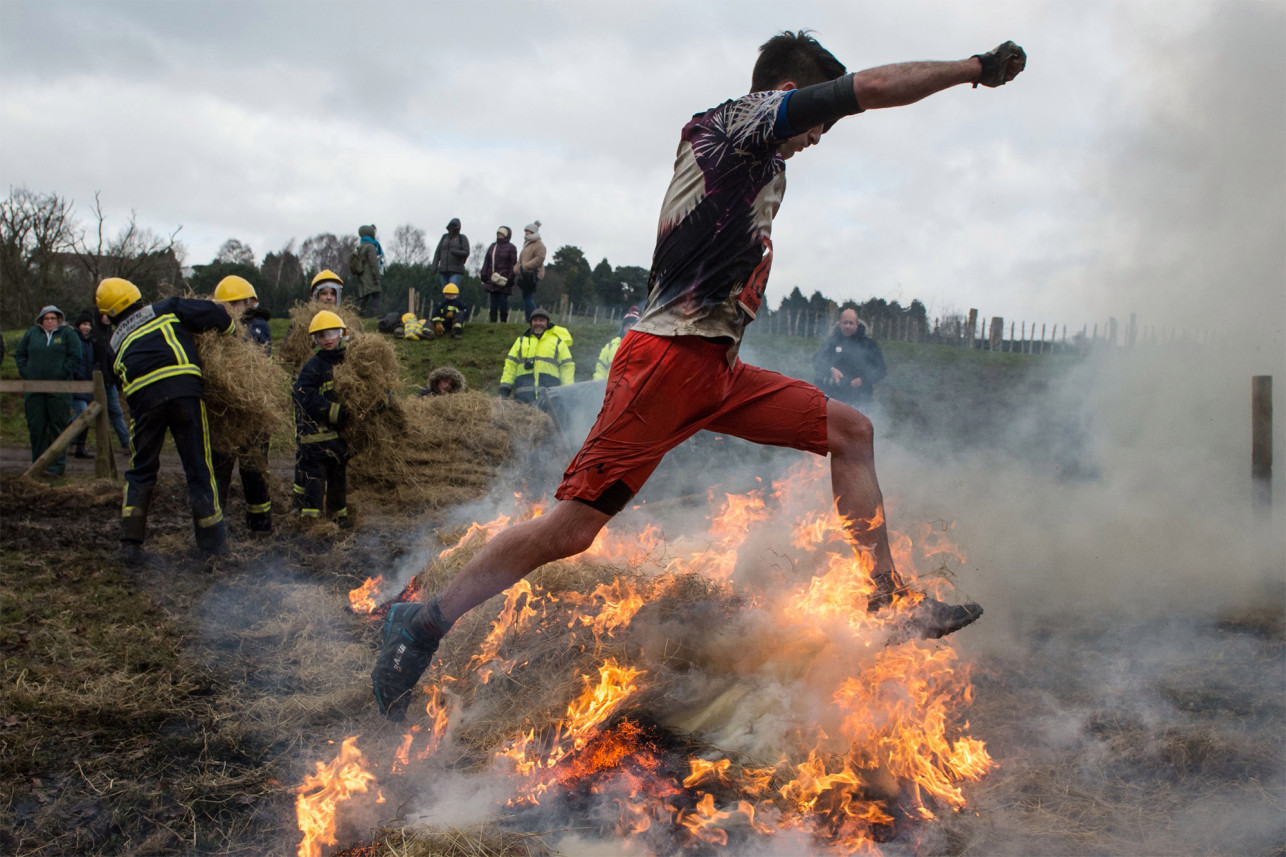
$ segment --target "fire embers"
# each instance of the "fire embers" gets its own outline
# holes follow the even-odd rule
[[[372,764],[382,786],[410,796],[398,802],[434,818],[422,833],[461,822],[445,806],[448,796],[476,790],[495,804],[486,814],[495,826],[532,832],[573,829],[616,853],[627,838],[644,853],[745,853],[762,845],[778,852],[871,852],[892,836],[964,805],[963,782],[983,776],[993,765],[982,742],[968,736],[963,714],[971,695],[967,669],[947,641],[904,640],[897,633],[919,596],[895,597],[891,608],[868,613],[871,563],[851,547],[845,531],[859,525],[826,512],[825,470],[818,467],[766,492],[714,498],[707,532],[663,539],[660,528],[606,531],[585,555],[547,566],[462,620],[442,644],[400,745]],[[949,551],[940,532],[927,530],[915,538],[891,533],[894,558],[915,589],[942,595],[948,581],[914,573]],[[500,527],[476,525],[432,563],[418,583],[435,591]],[[470,801],[468,823],[477,824],[479,801]]]

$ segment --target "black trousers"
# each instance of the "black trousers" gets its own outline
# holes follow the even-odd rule
[[[159,457],[167,430],[173,438],[185,473],[197,545],[203,552],[220,550],[227,539],[213,468],[208,425],[204,401],[197,397],[180,397],[163,403],[151,409],[134,414],[131,423],[131,468],[125,472],[126,487],[121,523],[121,540],[142,543],[146,532],[146,521],[159,467]]]
[[[270,441],[264,438],[260,443],[254,444],[254,455],[248,450],[240,450],[234,455],[227,455],[215,452],[213,458],[220,508],[227,510],[227,501],[234,465],[239,469],[246,508],[246,521],[248,529],[253,532],[271,532],[271,498],[266,472],[260,467],[266,467]]]
[[[331,440],[315,443],[300,444],[299,466],[303,489],[301,515],[305,517],[319,517],[324,509],[328,516],[338,519],[347,517],[346,496],[347,447],[340,441]]]
[[[503,323],[507,323],[509,312],[509,295],[492,291],[489,295],[489,321],[493,323],[499,321]]]

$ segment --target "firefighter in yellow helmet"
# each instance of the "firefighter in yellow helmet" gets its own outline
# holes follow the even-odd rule
[[[575,366],[570,351],[572,340],[571,333],[559,325],[552,325],[549,313],[541,308],[532,313],[531,327],[515,340],[505,361],[499,392],[504,399],[511,396],[518,402],[534,404],[540,388],[574,383]]]
[[[313,357],[305,364],[292,388],[292,396],[295,405],[298,449],[297,464],[303,490],[301,513],[302,517],[319,517],[324,509],[342,528],[351,526],[346,503],[347,444],[338,432],[346,415],[345,408],[335,397],[333,375],[334,367],[343,362],[346,331],[343,320],[333,311],[321,310],[311,320],[309,331],[317,350]]]
[[[401,337],[410,340],[433,339],[433,331],[427,327],[425,320],[418,318],[414,313],[408,312],[401,316]]]
[[[246,524],[250,533],[270,533],[272,529],[270,490],[266,470],[271,438],[265,435],[233,453],[214,452],[212,460],[219,492],[220,505],[226,512],[228,497],[234,466],[239,469],[246,508]],[[234,318],[239,318],[245,339],[261,346],[267,354],[271,354],[271,332],[267,322],[271,315],[267,310],[259,308],[257,293],[252,284],[240,276],[230,275],[220,281],[213,292],[215,301],[224,304]]]
[[[449,335],[456,340],[462,338],[467,307],[461,301],[459,287],[453,283],[447,283],[442,290],[442,298],[438,301],[433,317],[434,330],[437,336]]]
[[[131,415],[131,467],[125,474],[126,486],[122,511],[120,559],[129,564],[143,563],[146,521],[159,467],[159,455],[167,430],[173,438],[186,476],[198,550],[203,557],[226,553],[226,535],[216,482],[211,465],[211,449],[201,366],[193,335],[212,329],[231,335],[237,325],[226,309],[214,301],[173,297],[148,305],[135,285],[121,278],[106,278],[96,288],[96,306],[116,326],[110,342],[115,355],[113,367],[125,395]]]

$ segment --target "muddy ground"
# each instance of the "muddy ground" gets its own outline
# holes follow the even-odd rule
[[[1234,507],[1244,481],[1224,490],[1203,466],[1227,458],[1244,467],[1242,449],[1163,433],[1183,423],[1164,416],[1142,372],[1139,385],[1101,407],[1092,426],[1078,400],[1069,443],[1045,430],[1066,400],[1051,394],[1030,404],[1040,419],[1017,423],[993,445],[1014,460],[1040,463],[1003,478],[992,449],[935,448],[930,435],[901,426],[902,442],[880,446],[881,478],[894,522],[958,519],[972,559],[958,572],[963,594],[984,601],[989,613],[956,642],[973,671],[974,701],[963,715],[998,765],[982,781],[966,785],[967,807],[880,847],[888,855],[1286,855],[1286,642],[1281,571],[1271,551],[1267,570],[1227,549],[1238,542],[1225,520],[1208,521],[1205,502]],[[0,643],[4,684],[0,696],[0,853],[17,857],[64,855],[292,855],[298,844],[293,791],[316,762],[332,759],[342,738],[358,733],[372,758],[389,753],[402,733],[377,717],[368,685],[378,628],[347,609],[347,592],[374,572],[413,565],[459,538],[468,522],[490,517],[484,507],[377,513],[355,501],[359,525],[353,533],[283,521],[275,538],[257,542],[245,532],[235,487],[229,517],[234,554],[211,568],[187,557],[192,535],[176,461],[167,458],[149,528],[156,564],[127,570],[113,559],[120,485],[91,480],[93,461],[69,462],[71,476],[52,486],[18,481],[26,451],[5,449],[0,464]],[[651,503],[683,503],[713,481],[694,468],[659,471]],[[496,836],[472,854],[558,853],[559,837]],[[377,820],[346,826],[340,848],[370,842],[384,825],[397,829],[403,807],[389,806]],[[723,487],[738,491],[777,472],[778,457],[755,458]],[[1142,400],[1159,413],[1154,420],[1124,422],[1122,402]],[[1183,464],[1181,481],[1163,482],[1152,447]],[[290,460],[276,460],[277,508],[285,508]],[[441,853],[386,840],[378,854]],[[705,497],[685,512],[701,519]]]

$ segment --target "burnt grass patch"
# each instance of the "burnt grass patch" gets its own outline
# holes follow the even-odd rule
[[[0,487],[4,548],[0,553],[0,654],[4,683],[0,696],[0,854],[13,855],[271,854],[295,840],[292,787],[304,765],[296,756],[302,744],[324,743],[336,720],[352,715],[354,699],[331,699],[330,682],[308,673],[299,639],[313,634],[306,612],[296,625],[281,620],[312,601],[332,615],[347,590],[363,579],[377,553],[387,563],[393,535],[372,534],[339,550],[319,540],[288,533],[270,542],[250,543],[230,520],[241,552],[213,569],[186,557],[191,521],[166,511],[186,508],[181,477],[163,473],[149,529],[157,560],[144,569],[125,569],[114,560],[119,485],[103,482],[50,486],[6,478]],[[364,659],[370,649],[364,620],[341,614],[323,645],[341,641]],[[305,717],[296,703],[287,716],[271,717],[275,699],[322,698]]]

